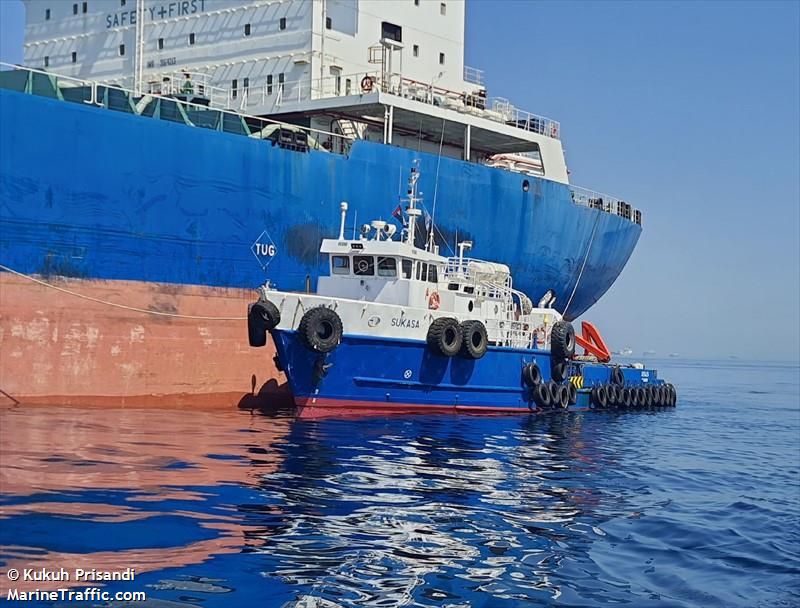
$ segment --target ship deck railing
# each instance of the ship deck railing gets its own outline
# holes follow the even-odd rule
[[[628,203],[615,197],[584,188],[570,185],[570,189],[573,203],[602,211],[625,218],[641,226],[642,224],[642,216],[641,211],[633,207]]]
[[[438,86],[434,83],[414,80],[397,73],[382,73],[378,71],[366,71],[306,80],[289,81],[282,83],[264,83],[258,86],[249,85],[247,103],[260,104],[272,103],[277,107],[285,103],[300,103],[307,100],[336,98],[376,91],[440,107],[490,120],[555,139],[560,140],[560,123],[552,119],[521,110],[513,105],[508,99],[498,97],[486,98],[482,88],[474,92],[458,92]],[[364,80],[369,78],[370,86],[362,87]]]
[[[301,151],[312,149],[348,154],[354,136],[295,125],[277,120],[250,115],[231,109],[210,107],[210,98],[202,94],[197,85],[192,93],[187,90],[174,94],[171,84],[166,90],[139,92],[121,86],[82,79],[0,61],[0,87],[24,93],[138,115],[270,141],[275,145]]]

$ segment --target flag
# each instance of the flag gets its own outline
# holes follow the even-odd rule
[[[403,222],[403,213],[401,205],[398,205],[394,211],[392,212],[392,216],[396,218],[399,221]]]

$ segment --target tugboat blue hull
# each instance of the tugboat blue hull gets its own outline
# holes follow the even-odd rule
[[[326,355],[312,351],[304,343],[296,331],[278,330],[272,332],[278,358],[287,376],[295,403],[300,409],[300,415],[353,414],[425,412],[501,413],[543,411],[534,403],[533,392],[523,381],[523,367],[533,361],[538,365],[545,383],[551,379],[549,351],[498,347],[489,347],[483,358],[444,357],[432,352],[424,341],[345,335],[336,349]],[[610,382],[612,366],[595,364],[574,368],[582,383],[577,402],[567,409],[584,409],[590,406],[590,387]],[[629,369],[624,369],[624,381],[627,386],[662,385],[654,370]]]

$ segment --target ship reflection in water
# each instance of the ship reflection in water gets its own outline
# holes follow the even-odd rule
[[[137,570],[134,582],[106,582],[106,591],[146,591],[150,606],[454,606],[602,605],[618,601],[640,606],[744,605],[748,593],[765,598],[768,589],[790,589],[799,568],[791,555],[793,508],[770,515],[769,524],[751,525],[765,504],[756,498],[735,498],[741,478],[761,474],[742,460],[725,473],[718,458],[739,459],[746,450],[730,450],[731,434],[749,442],[731,411],[720,426],[687,403],[674,410],[655,413],[583,413],[545,417],[424,416],[389,418],[297,420],[288,415],[232,411],[147,410],[13,406],[0,409],[0,571],[15,568]],[[760,491],[779,501],[791,484],[773,469]],[[718,517],[687,514],[686,504],[700,504],[711,499]],[[720,565],[748,556],[749,576]],[[18,589],[57,588],[73,583],[18,582]],[[711,486],[720,497],[731,487],[732,497],[716,503],[705,494]],[[718,538],[743,526],[748,530],[721,545]],[[705,474],[697,463],[706,458],[720,466]]]

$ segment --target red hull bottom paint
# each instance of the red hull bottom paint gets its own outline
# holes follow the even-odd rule
[[[536,409],[532,410],[526,407],[457,406],[413,404],[392,402],[381,402],[353,401],[324,398],[295,398],[294,402],[298,409],[298,417],[307,418],[338,416],[380,415],[393,414],[425,414],[434,413],[496,415],[508,414],[537,413]]]
[[[227,406],[260,407],[292,404],[285,378],[273,367],[274,346],[257,349],[249,347],[244,316],[254,293],[250,290],[124,281],[43,278],[46,282],[73,293],[66,293],[6,272],[0,272],[0,403],[49,403],[112,406]],[[91,301],[72,294],[78,294],[107,303]],[[112,304],[140,309],[130,310]],[[211,317],[205,320],[186,317]]]

